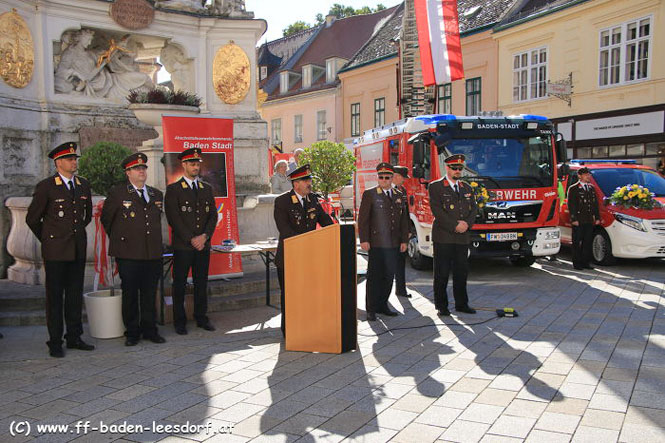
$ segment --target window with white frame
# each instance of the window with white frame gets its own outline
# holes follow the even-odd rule
[[[302,68],[302,86],[303,88],[307,88],[311,87],[312,79],[312,67],[311,65],[307,65]]]
[[[351,136],[356,136],[360,135],[360,103],[352,103],[351,106]]]
[[[331,58],[326,60],[326,82],[329,83],[333,82],[335,80],[337,73],[337,67],[335,58]]]
[[[280,93],[284,94],[288,92],[289,88],[289,80],[290,80],[288,71],[285,71],[280,73]]]
[[[267,76],[267,66],[261,66],[260,69],[260,80],[264,80]]]
[[[321,111],[317,111],[317,140],[325,140],[327,135],[326,132],[326,112],[327,111],[323,110]]]
[[[282,141],[281,123],[281,119],[279,118],[271,120],[271,127],[272,143],[273,145],[278,144]]]
[[[651,16],[631,21],[600,31],[599,53],[599,86],[609,86],[643,80],[649,77],[649,61],[651,46]]]
[[[300,114],[294,116],[294,143],[298,143],[303,141],[303,122],[302,117],[304,117]]]
[[[521,53],[513,55],[513,101],[516,102],[536,99],[541,98],[546,96],[547,73],[547,48],[537,48]]]

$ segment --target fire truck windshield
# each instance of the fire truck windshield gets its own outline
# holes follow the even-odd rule
[[[447,156],[454,154],[464,154],[466,158],[466,166],[463,176],[472,177],[480,181],[489,189],[506,188],[524,188],[547,187],[553,186],[553,173],[554,161],[550,135],[522,138],[498,138],[486,139],[474,138],[464,139],[460,138],[451,140],[444,146],[438,149],[439,162],[441,171],[445,171],[444,161]]]

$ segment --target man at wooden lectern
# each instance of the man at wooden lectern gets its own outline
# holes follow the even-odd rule
[[[285,337],[285,303],[284,280],[284,239],[315,230],[317,225],[326,226],[333,224],[333,220],[323,209],[318,200],[318,196],[312,192],[312,181],[310,165],[303,165],[292,171],[288,176],[291,181],[293,189],[280,195],[275,199],[274,210],[274,219],[279,232],[279,241],[275,260],[281,292],[280,296],[281,312],[281,330]]]
[[[393,166],[388,163],[383,162],[377,165],[378,186],[368,189],[363,192],[358,219],[358,229],[362,249],[369,252],[366,291],[366,309],[368,321],[376,321],[376,312],[393,317],[398,314],[388,306],[388,300],[391,290],[398,260],[398,254],[406,251],[408,238],[408,212],[404,204],[405,195],[396,188],[391,187],[394,170]]]

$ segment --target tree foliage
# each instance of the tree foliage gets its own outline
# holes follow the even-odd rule
[[[314,191],[322,194],[326,200],[329,194],[340,190],[349,183],[356,168],[354,154],[341,143],[336,143],[325,140],[316,142],[310,147],[305,149],[300,160],[300,164],[309,164],[312,170],[313,182]]]
[[[107,196],[111,187],[119,182],[123,181],[125,177],[125,173],[120,164],[124,158],[131,154],[130,149],[117,143],[109,142],[98,142],[84,151],[79,161],[79,166],[78,173],[83,177],[89,180],[93,194]]]
[[[373,8],[366,6],[356,9],[351,6],[346,6],[341,4],[335,3],[330,8],[327,14],[318,13],[315,19],[316,23],[314,24],[317,26],[323,23],[326,15],[333,15],[339,19],[356,15],[367,14],[387,9],[384,5],[379,3],[375,8]],[[298,21],[284,30],[284,36],[287,36],[286,32],[290,27],[296,25]],[[311,27],[309,24],[304,30]]]
[[[303,21],[299,20],[292,24],[287,27],[288,28],[283,29],[283,37],[287,37],[289,36],[310,28],[312,27],[312,25]]]

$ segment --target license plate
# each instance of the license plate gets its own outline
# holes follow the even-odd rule
[[[490,241],[510,241],[517,240],[518,238],[518,233],[516,232],[507,232],[503,233],[491,233],[487,234],[487,240]]]

